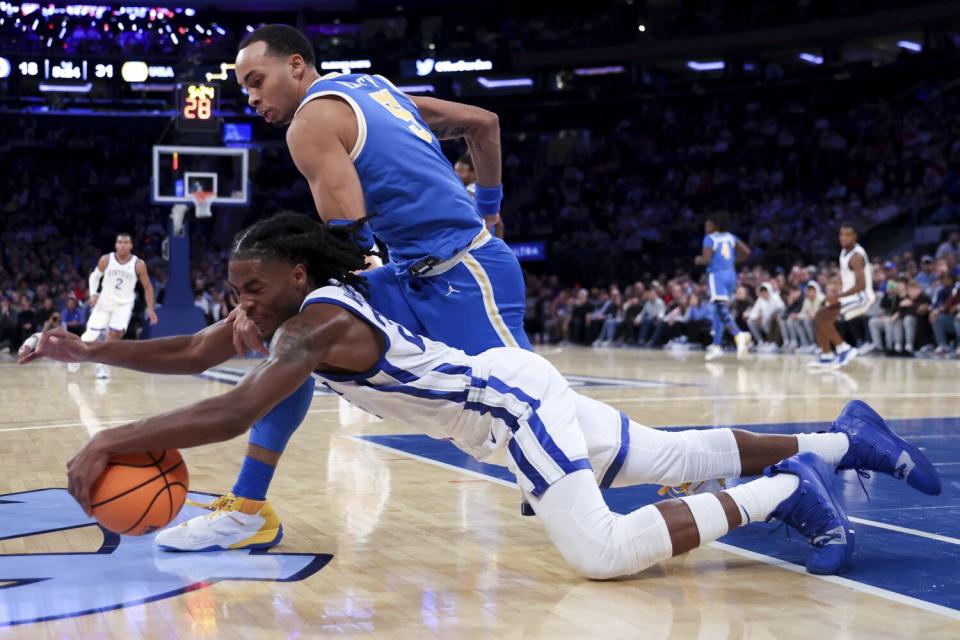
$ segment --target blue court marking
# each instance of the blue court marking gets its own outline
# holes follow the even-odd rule
[[[960,516],[960,417],[892,420],[890,424],[899,434],[918,445],[937,467],[943,483],[943,494],[938,497],[926,496],[887,476],[880,475],[865,481],[870,500],[864,494],[853,471],[837,474],[833,489],[853,520],[857,538],[857,551],[852,566],[841,576],[852,581],[949,609],[948,616],[960,617]],[[514,482],[514,476],[503,467],[479,462],[447,442],[419,434],[404,435],[367,435],[355,437],[374,444],[507,482]],[[719,540],[728,545],[802,566],[807,543],[793,531],[788,539],[785,527],[777,531],[777,525],[761,523],[739,528]],[[626,513],[661,499],[655,485],[640,486],[604,490],[605,499],[615,512]],[[824,431],[830,423],[801,422],[742,425],[737,427],[764,433],[794,433]],[[889,530],[885,526],[902,527],[909,531]],[[710,427],[675,427],[680,428],[714,428]]]
[[[571,387],[579,389],[584,388],[665,388],[674,387],[699,387],[704,385],[684,383],[676,383],[654,380],[628,379],[588,376],[572,374],[564,374]],[[237,367],[225,367],[221,366],[212,368],[198,375],[198,377],[232,385],[238,384],[248,370]],[[335,395],[332,391],[322,385],[317,385],[314,392],[315,396],[330,396]]]

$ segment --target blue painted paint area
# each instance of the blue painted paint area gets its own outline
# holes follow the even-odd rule
[[[918,445],[937,467],[943,482],[943,494],[938,497],[926,496],[887,476],[879,476],[864,480],[869,500],[853,471],[836,475],[834,490],[850,516],[878,523],[903,527],[960,540],[960,418],[890,420],[891,427],[904,437]],[[960,573],[960,545],[855,522],[857,550],[852,566],[843,574],[844,578],[960,611],[960,586],[956,578]],[[504,468],[478,462],[449,443],[417,434],[413,435],[361,436],[366,440],[404,452],[509,481],[514,477]],[[721,542],[802,566],[807,543],[795,533],[777,525],[763,523],[740,528],[721,538]],[[642,486],[604,490],[604,496],[613,511],[626,513],[661,499],[655,486]],[[830,423],[809,422],[747,425],[742,428],[764,433],[794,433],[824,431]],[[712,427],[673,427],[677,429]]]
[[[175,596],[225,580],[295,581],[305,579],[323,568],[333,557],[327,554],[295,554],[237,551],[196,554],[165,553],[154,546],[153,535],[136,537],[122,536],[104,531],[104,543],[94,552],[0,554],[0,583],[6,583],[0,603],[0,627],[78,616],[146,603]],[[4,540],[99,525],[85,514],[64,489],[46,489],[9,495],[13,500],[0,502],[0,539]],[[174,522],[179,522],[206,512],[186,505]],[[204,501],[207,496],[191,492],[190,498]]]

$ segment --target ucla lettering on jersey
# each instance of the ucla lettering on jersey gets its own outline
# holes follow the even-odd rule
[[[466,248],[484,228],[472,200],[441,150],[439,142],[422,118],[413,101],[382,76],[362,74],[330,74],[315,81],[308,89],[298,109],[312,100],[326,96],[335,96],[345,101],[353,110],[358,120],[358,139],[350,155],[359,176],[372,229],[376,236],[387,245],[392,261],[400,271],[430,255],[444,261]]]

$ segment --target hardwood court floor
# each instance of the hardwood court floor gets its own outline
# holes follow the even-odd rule
[[[367,635],[386,638],[548,637],[553,638],[960,638],[960,480],[960,397],[960,361],[862,359],[838,374],[809,374],[795,357],[755,357],[741,365],[730,357],[705,366],[700,353],[681,359],[662,352],[547,348],[543,352],[586,394],[603,399],[647,425],[769,425],[757,429],[780,430],[776,423],[829,422],[848,398],[861,397],[918,438],[944,474],[944,495],[929,500],[885,477],[866,482],[872,499],[864,503],[855,480],[847,478],[843,494],[862,513],[856,569],[843,579],[814,578],[783,559],[802,558],[803,544],[759,524],[754,538],[734,537],[675,559],[626,581],[590,582],[576,576],[555,551],[536,519],[519,517],[519,492],[479,467],[464,472],[443,447],[412,436],[381,438],[411,431],[373,418],[328,395],[316,395],[308,419],[291,441],[270,493],[285,526],[283,545],[269,553],[172,554],[155,551],[149,538],[106,538],[66,497],[64,464],[93,431],[228,391],[225,382],[201,378],[146,375],[115,369],[108,385],[95,382],[91,364],[72,375],[58,364],[0,364],[0,614],[0,638],[262,638]],[[245,438],[185,452],[194,492],[229,490],[244,452]],[[214,375],[229,383],[249,363],[236,360]],[[628,502],[655,495],[649,492],[615,497]]]

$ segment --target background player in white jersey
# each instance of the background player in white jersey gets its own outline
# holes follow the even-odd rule
[[[132,253],[132,239],[128,233],[119,233],[116,238],[114,252],[103,255],[89,277],[90,304],[92,308],[82,340],[88,342],[98,340],[102,335],[107,340],[120,340],[127,331],[136,298],[136,283],[138,278],[143,287],[150,324],[156,324],[158,319],[155,310],[154,292],[145,263]],[[98,364],[95,375],[99,378],[109,378],[109,368]]]
[[[847,565],[854,551],[854,531],[829,489],[830,468],[872,470],[891,474],[925,493],[937,495],[942,488],[935,468],[918,449],[902,440],[864,402],[851,401],[827,433],[792,435],[756,434],[732,429],[661,431],[639,425],[611,407],[597,402],[598,411],[621,418],[613,429],[607,415],[578,416],[575,393],[557,370],[541,356],[519,348],[495,348],[475,356],[415,334],[381,315],[361,296],[366,281],[355,272],[363,267],[365,254],[350,238],[349,229],[330,229],[305,216],[281,213],[242,232],[233,244],[228,278],[249,318],[265,336],[272,336],[271,353],[229,393],[137,423],[100,432],[68,463],[69,491],[90,514],[89,490],[114,453],[188,447],[235,438],[312,375],[350,402],[366,410],[448,440],[472,456],[489,461],[505,457],[523,493],[563,557],[580,574],[597,580],[629,575],[726,534],[732,528],[774,517],[797,529],[811,541],[805,565],[812,573],[837,573]],[[183,373],[229,359],[233,354],[231,321],[223,321],[193,336],[87,346],[63,330],[43,335],[34,352],[21,353],[21,363],[45,355],[62,360],[93,358],[155,372]],[[662,501],[621,516],[609,511],[599,487],[654,483],[672,484],[762,473],[766,476],[722,491]],[[196,519],[158,534],[160,545],[201,550],[221,548]],[[208,518],[238,519],[255,531],[262,519],[255,514],[214,512]]]
[[[875,300],[872,278],[872,270],[866,251],[858,244],[856,231],[851,224],[845,224],[840,227],[839,240],[842,249],[839,260],[840,266],[841,284],[839,292],[834,284],[828,290],[826,302],[814,319],[816,342],[821,351],[817,360],[811,362],[810,366],[830,368],[842,367],[857,357],[857,348],[846,343],[837,328],[837,321],[841,319],[849,321],[865,314]]]

